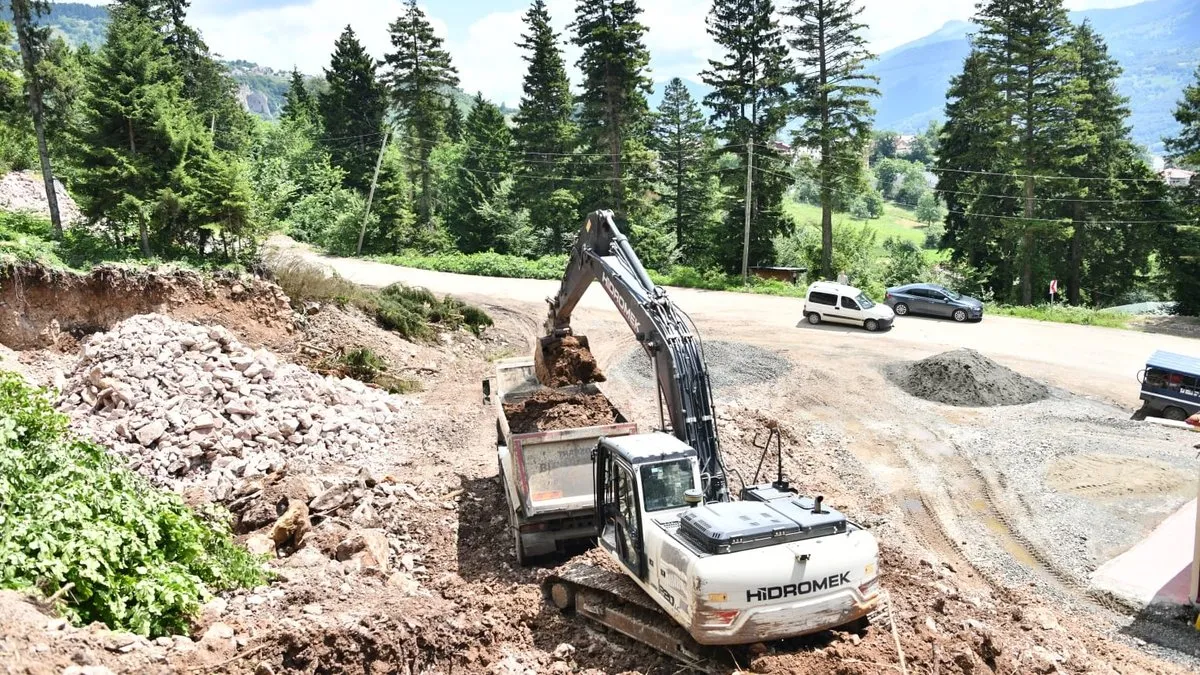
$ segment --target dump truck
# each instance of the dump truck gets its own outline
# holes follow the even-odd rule
[[[497,415],[497,453],[500,477],[509,509],[509,522],[518,564],[525,565],[530,558],[549,554],[561,549],[572,541],[594,539],[596,528],[592,454],[600,438],[637,434],[637,425],[628,421],[608,399],[603,399],[615,412],[616,423],[575,428],[525,432],[515,425],[509,414],[513,407],[541,392],[552,392],[562,395],[603,395],[595,384],[575,385],[550,389],[540,384],[535,374],[533,358],[515,358],[498,361],[494,378],[484,383],[484,395],[495,406]]]

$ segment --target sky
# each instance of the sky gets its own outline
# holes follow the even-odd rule
[[[297,66],[302,72],[318,75],[327,64],[333,43],[346,24],[351,24],[370,53],[379,59],[390,48],[386,26],[400,14],[403,0],[192,0],[190,17],[214,52],[228,59],[242,59],[285,71]],[[462,88],[471,94],[479,90],[490,100],[515,106],[519,101],[525,67],[515,43],[524,29],[521,19],[529,0],[419,0],[439,36],[444,39],[459,73]],[[657,84],[676,76],[698,81],[698,74],[718,52],[705,31],[705,18],[712,0],[642,0],[643,18],[649,29],[645,39],[651,54],[651,75]],[[862,16],[872,48],[877,54],[933,32],[948,21],[969,19],[976,0],[864,0],[865,10]],[[573,14],[575,0],[546,0],[556,28],[563,33]],[[1138,4],[1139,0],[1065,0],[1071,10]],[[573,64],[579,53],[573,46],[566,46],[567,60]]]

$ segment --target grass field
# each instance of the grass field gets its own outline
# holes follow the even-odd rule
[[[844,222],[860,227],[865,222],[877,230],[879,244],[892,236],[912,241],[922,247],[924,240],[924,225],[917,221],[911,210],[886,202],[883,217],[876,219],[862,220],[854,218],[848,213],[833,213],[834,225]],[[785,210],[801,225],[809,223],[820,225],[821,211],[820,207],[805,203],[790,201],[785,202]]]

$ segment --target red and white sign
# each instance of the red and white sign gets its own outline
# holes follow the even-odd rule
[[[1057,294],[1058,288],[1056,279],[1050,282],[1049,292],[1052,296]]]

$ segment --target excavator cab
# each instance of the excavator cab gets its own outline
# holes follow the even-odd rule
[[[647,561],[643,535],[649,519],[671,511],[684,509],[699,501],[700,478],[698,458],[694,450],[674,437],[663,432],[600,439],[595,454],[597,531],[599,543],[635,576],[641,579],[646,579]]]

